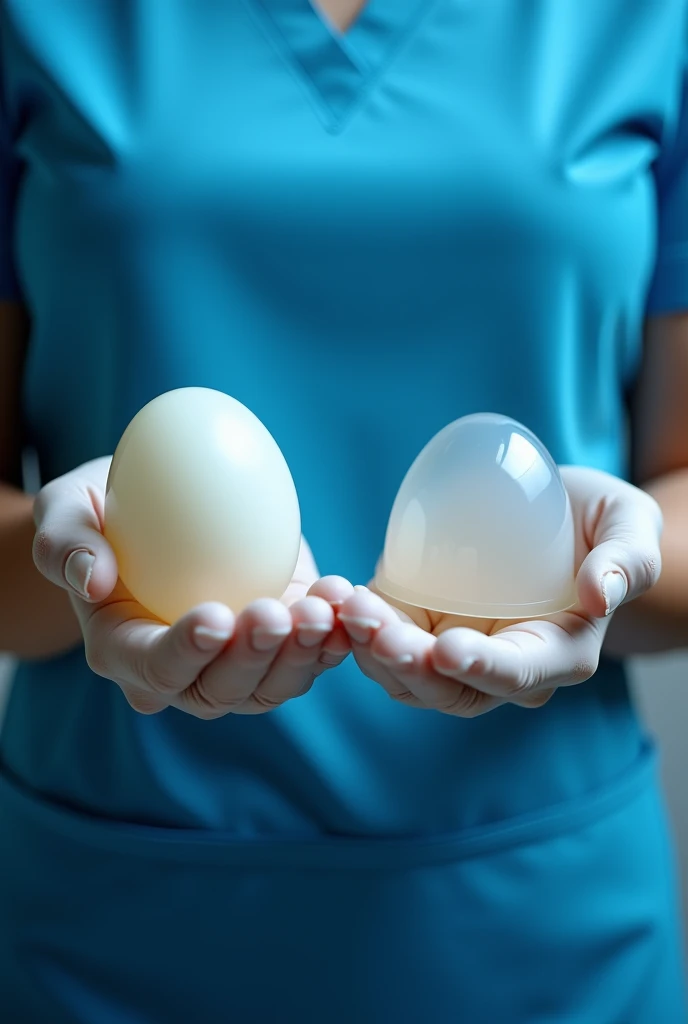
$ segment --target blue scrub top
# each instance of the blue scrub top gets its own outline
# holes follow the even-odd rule
[[[591,4],[583,17],[578,0],[370,0],[351,30],[340,35],[307,0],[4,0],[0,7],[4,147],[1,255],[4,296],[25,301],[33,318],[23,408],[45,481],[113,449],[131,416],[161,391],[192,384],[222,389],[250,407],[272,431],[293,470],[307,535],[322,571],[366,583],[373,571],[396,490],[411,461],[435,431],[463,414],[494,409],[528,424],[558,460],[626,474],[625,399],[638,365],[645,316],[688,306],[688,117],[683,121],[684,1]],[[91,674],[78,651],[19,667],[0,744],[0,990],[12,1024],[262,1022],[538,1024],[679,1024],[684,1020],[674,872],[652,753],[629,699],[622,666],[606,661],[592,682],[562,690],[538,712],[508,706],[471,721],[405,708],[360,674],[351,658],[306,695],[267,715],[203,722],[171,709],[150,718],[132,712],[117,687]]]

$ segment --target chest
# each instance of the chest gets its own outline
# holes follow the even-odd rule
[[[341,468],[343,495],[357,494],[344,469],[365,461],[372,481],[386,478],[385,515],[404,466],[429,436],[460,413],[495,407],[527,422],[567,462],[584,455],[561,445],[548,417],[581,421],[581,436],[607,437],[610,422],[590,409],[606,410],[618,372],[639,335],[645,286],[652,268],[655,225],[653,165],[679,97],[682,2],[609,0],[582,19],[577,0],[369,0],[343,36],[307,0],[253,0],[200,4],[195,0],[61,0],[60,4],[0,0],[5,105],[22,172],[15,227],[18,268],[33,310],[27,406],[32,430],[61,456],[49,464],[55,472],[112,448],[130,416],[155,393],[192,382],[220,388],[238,397],[289,443],[288,462],[308,481],[313,421],[339,424],[340,409],[356,454]],[[314,400],[302,424],[287,386],[296,366],[309,372]],[[64,402],[76,403],[80,415],[65,417]],[[406,446],[398,444],[398,424],[408,432]],[[78,388],[73,365],[90,385]],[[409,416],[408,394],[420,396]]]
[[[235,260],[282,261],[280,273],[297,293],[303,278],[321,282],[322,308],[339,301],[342,272],[370,307],[405,309],[390,277],[389,295],[370,274],[370,267],[397,260],[420,294],[480,294],[494,287],[495,275],[514,299],[553,267],[573,266],[601,295],[641,283],[652,255],[652,166],[678,90],[682,2],[669,0],[627,7],[624,0],[612,0],[582,20],[575,0],[494,0],[488,5],[465,0],[326,0],[321,11],[308,0],[251,0],[200,7],[192,0],[95,4],[88,0],[65,0],[51,19],[44,6],[4,0],[4,37],[13,41],[6,62],[6,86],[18,152],[25,162],[23,259],[48,271],[69,239],[76,239],[86,270],[99,261],[120,261],[122,275],[140,273],[137,252],[150,268],[184,250],[225,266]],[[341,36],[326,18],[351,27]]]
[[[474,0],[244,0],[201,8],[192,0],[169,0],[163,4],[132,0],[94,5],[88,0],[65,0],[54,10],[19,0],[4,0],[0,5],[4,42],[3,69],[8,105],[16,123],[32,114],[56,149],[91,137],[120,162],[163,144],[182,153],[186,141],[212,140],[218,149],[221,134],[232,149],[241,126],[279,142],[281,125],[296,132],[315,110],[339,112],[338,123],[323,124],[332,132],[356,122],[363,127],[372,120],[380,139],[403,118],[414,135],[409,145],[423,146],[427,141],[417,126],[424,119],[463,146],[465,154],[480,153],[482,139],[490,137],[517,159],[535,146],[546,160],[573,171],[605,154],[633,134],[649,134],[655,143],[680,76],[684,0],[655,0],[628,6],[624,0],[611,0],[591,16],[580,18],[577,0],[494,0],[486,5]]]

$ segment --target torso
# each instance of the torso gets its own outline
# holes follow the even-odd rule
[[[4,0],[4,34],[23,54],[6,64],[6,101],[22,133],[18,145],[26,165],[16,227],[33,322],[25,388],[26,416],[47,478],[113,449],[128,420],[154,393],[198,383],[227,391],[249,406],[273,432],[295,476],[307,534],[322,570],[366,582],[374,570],[395,491],[413,458],[435,432],[463,413],[494,409],[527,423],[561,462],[578,462],[624,473],[624,393],[640,350],[644,295],[653,259],[655,126],[668,116],[678,76],[678,19],[667,2],[661,19],[643,4],[630,19],[625,0],[609,0],[604,15],[579,22],[575,0],[555,0],[546,19],[534,16],[526,0],[498,0],[466,21],[463,1],[369,0],[343,40],[331,33],[307,0],[250,0],[213,7],[214,19],[199,18],[195,0],[167,0],[160,8],[135,0],[122,5],[69,0],[47,29],[43,5]],[[70,770],[91,735],[77,715],[68,720],[75,733],[30,742],[18,728],[1,739],[16,773],[74,803],[118,818],[273,831],[305,828],[340,833],[450,831],[556,802],[563,788],[580,793],[633,758],[639,741],[618,668],[605,669],[614,683],[564,689],[535,718],[509,706],[471,723],[411,713],[361,678],[352,659],[303,698],[256,723],[227,717],[209,729],[174,712],[144,720],[132,713],[115,688],[94,682],[79,652],[63,662],[26,666],[27,676],[51,680],[24,720],[31,729],[60,716],[66,702],[94,699],[96,728],[145,761],[153,733],[179,767],[173,772],[146,770],[135,789],[123,783],[114,757],[102,778]],[[280,796],[284,762],[312,764],[288,798]],[[538,753],[556,735],[561,769],[541,773]],[[501,770],[477,768],[496,746],[504,752]],[[579,752],[578,717],[599,740]],[[636,75],[639,40],[653,75]],[[322,720],[329,721],[337,742],[318,743]],[[466,793],[459,780],[477,770],[482,782]],[[430,805],[425,797],[439,775],[446,780]],[[254,765],[255,780],[239,787],[247,762]],[[398,738],[413,735],[414,759]]]
[[[411,461],[435,432],[464,413],[495,410],[527,423],[559,460],[625,473],[625,393],[636,366],[656,242],[656,143],[679,103],[681,20],[677,0],[607,0],[582,19],[579,0],[371,0],[356,17],[352,3],[326,9],[352,26],[342,40],[304,0],[260,0],[199,4],[198,0],[0,1],[5,106],[24,173],[15,214],[16,255],[32,319],[24,396],[25,418],[47,479],[114,448],[130,417],[154,395],[177,386],[204,385],[227,391],[252,409],[273,433],[290,465],[319,569],[365,583],[374,569],[395,493]],[[147,717],[135,714],[116,687],[90,673],[80,650],[59,660],[21,665],[0,741],[0,984],[7,1019],[14,1021],[273,1021],[533,1021],[537,1019],[649,1022],[678,1020],[666,1004],[634,1016],[635,1004],[669,967],[660,939],[670,916],[662,821],[648,788],[644,740],[619,664],[604,663],[595,681],[562,689],[537,713],[507,706],[473,721],[403,707],[359,673],[352,659],[275,713],[202,722],[173,710]],[[618,983],[601,987],[611,957]]]

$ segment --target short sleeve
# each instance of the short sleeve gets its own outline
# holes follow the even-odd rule
[[[11,134],[3,106],[0,102],[0,300],[14,300],[21,296],[15,271],[14,258],[14,212],[18,175],[18,163],[13,152]]]
[[[648,297],[647,313],[663,313],[688,309],[688,63],[687,59],[683,77],[682,100],[671,130],[655,166],[655,175],[657,194],[657,248],[655,269]]]

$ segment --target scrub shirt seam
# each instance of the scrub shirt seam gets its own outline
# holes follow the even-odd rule
[[[301,63],[281,30],[265,9],[262,2],[253,3],[249,0],[243,0],[244,7],[260,21],[261,27],[271,41],[293,77],[301,83],[313,105],[326,131],[332,135],[339,135],[361,109],[403,49],[418,32],[423,21],[430,18],[439,4],[439,0],[421,0],[416,12],[389,47],[389,51],[376,68],[367,73],[357,72],[363,76],[361,84],[342,115],[335,115],[310,75]],[[344,56],[353,64],[351,53],[337,40]]]
[[[605,821],[641,798],[651,780],[656,781],[657,759],[654,744],[647,741],[630,766],[591,792],[499,822],[463,829],[457,833],[384,837],[348,837],[338,842],[329,837],[292,837],[243,839],[225,833],[133,824],[100,819],[32,789],[4,766],[0,774],[0,813],[6,800],[18,815],[73,841],[138,857],[155,856],[172,860],[187,859],[193,850],[194,860],[209,863],[249,863],[282,869],[309,864],[320,869],[343,867],[353,870],[408,870],[445,865],[561,838]]]
[[[425,0],[418,5],[416,14],[399,33],[395,41],[390,45],[388,53],[375,70],[371,71],[362,84],[358,93],[354,98],[345,113],[338,119],[333,119],[333,133],[339,133],[343,130],[365,103],[370,96],[373,90],[381,81],[404,48],[418,32],[423,21],[430,18],[434,9],[438,6],[440,0]]]
[[[256,4],[250,0],[243,0],[243,3],[254,23],[259,22],[259,28],[271,43],[291,75],[299,84],[305,92],[319,119],[328,132],[332,132],[331,124],[336,123],[331,111],[320,91],[297,57],[283,33],[259,0]]]

